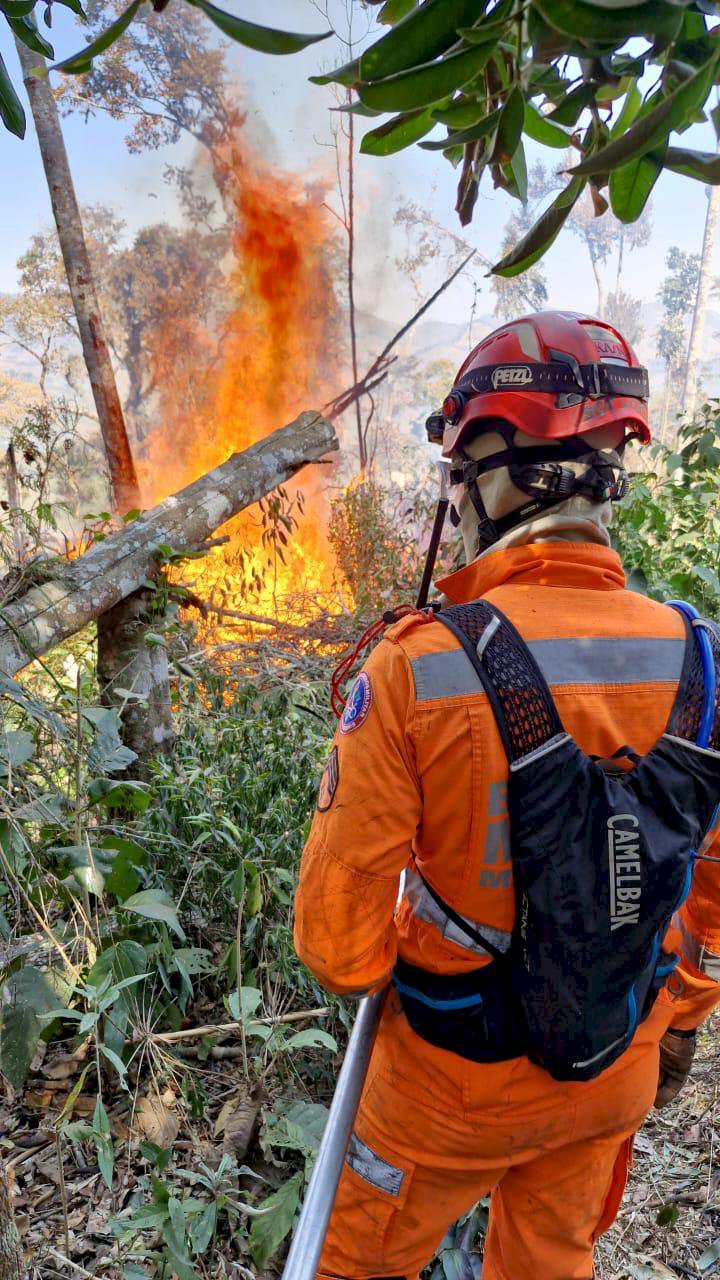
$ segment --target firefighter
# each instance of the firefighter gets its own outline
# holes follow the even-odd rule
[[[691,1067],[696,1029],[720,1000],[720,879],[711,860],[696,861],[691,890],[662,937],[663,975],[681,957],[666,984],[661,976],[610,1064],[588,1079],[561,1079],[532,1060],[503,1018],[515,995],[492,977],[517,925],[508,802],[509,763],[495,712],[454,632],[429,612],[410,614],[388,630],[352,686],[320,785],[317,808],[301,863],[294,938],[299,957],[330,991],[356,997],[390,986],[344,1168],[319,1273],[327,1278],[418,1277],[452,1223],[484,1196],[492,1196],[483,1264],[484,1280],[591,1280],[593,1245],[617,1215],[632,1157],[633,1136],[653,1104],[663,1106],[678,1093]],[[628,590],[621,563],[608,538],[612,505],[627,489],[622,454],[630,441],[648,444],[647,375],[623,336],[604,322],[565,312],[544,312],[504,325],[474,348],[428,432],[450,461],[452,517],[461,526],[467,564],[436,585],[452,606],[482,599],[512,622],[546,680],[566,737],[618,776],[651,751],[676,711],[690,632],[680,612]],[[472,1031],[472,997],[439,998],[438,993],[483,989],[490,1032]],[[624,887],[613,910],[633,912],[632,865],[626,864]],[[557,908],[558,938],[574,923]],[[718,854],[712,828],[702,848]],[[720,737],[711,736],[708,759],[720,748]]]

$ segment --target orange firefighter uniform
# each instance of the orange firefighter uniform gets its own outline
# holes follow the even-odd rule
[[[593,1243],[614,1219],[624,1190],[634,1133],[653,1103],[658,1080],[658,1043],[668,1027],[695,1028],[720,1000],[720,863],[702,862],[664,946],[681,952],[680,966],[622,1057],[590,1083],[560,1083],[525,1058],[480,1065],[426,1043],[410,1029],[393,992],[386,1003],[321,1263],[321,1275],[337,1277],[417,1276],[434,1252],[451,1222],[492,1191],[484,1280],[590,1280]],[[506,796],[508,766],[490,705],[456,639],[443,625],[416,613],[395,624],[370,656],[334,742],[302,861],[296,905],[295,942],[300,957],[327,989],[359,995],[387,984],[398,956],[428,971],[450,975],[490,963],[490,957],[449,919],[427,891],[415,867],[448,905],[501,946],[515,920]],[[648,752],[665,729],[680,676],[685,643],[683,623],[676,611],[628,590],[618,555],[605,546],[560,542],[503,549],[472,563],[438,585],[454,604],[485,596],[509,617],[529,645],[552,690],[563,725],[585,752],[605,759],[627,744],[640,754]]]

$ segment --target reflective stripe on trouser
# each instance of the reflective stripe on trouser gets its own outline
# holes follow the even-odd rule
[[[691,966],[706,977],[715,982],[720,982],[720,956],[712,952],[692,934],[680,913],[676,913],[672,921],[672,927],[680,932],[682,940],[681,946],[682,958],[688,961]]]
[[[465,949],[486,957],[491,955],[481,944],[475,941],[450,919],[429,892],[418,873],[411,868],[405,872],[404,893],[413,914],[417,919],[434,925],[446,940]],[[471,927],[478,931],[501,952],[508,951],[511,941],[511,933],[491,927],[475,921],[468,917],[463,917]]]
[[[499,1064],[475,1065],[417,1039],[391,996],[381,1024],[318,1274],[367,1280],[373,1277],[402,1275],[415,1280],[438,1247],[448,1227],[482,1197],[492,1192],[490,1222],[483,1263],[484,1280],[591,1280],[593,1243],[615,1218],[625,1185],[632,1135],[653,1103],[658,1075],[658,1043],[672,1014],[669,1002],[659,1000],[625,1055],[604,1075],[587,1084],[559,1083],[524,1059]]]

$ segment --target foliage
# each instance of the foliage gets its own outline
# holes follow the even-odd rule
[[[700,257],[673,246],[668,251],[666,258],[667,273],[660,285],[658,295],[663,307],[663,322],[659,330],[657,346],[658,354],[665,362],[669,371],[677,369],[682,363],[686,346],[685,318],[691,310],[695,302],[699,273]]]
[[[370,478],[350,486],[341,497],[333,501],[329,532],[338,567],[352,592],[356,607],[361,616],[372,614],[376,616],[382,609],[412,596],[419,580],[421,566],[417,543],[417,524],[412,500],[406,495],[396,496],[396,505],[394,513],[389,504],[391,495],[375,480]]]
[[[207,0],[184,0],[188,4],[200,10],[213,25],[232,39],[245,46],[264,53],[282,55],[296,52],[328,36],[330,31],[314,35],[301,35],[264,27],[228,13]],[[94,58],[104,53],[121,37],[143,5],[144,0],[133,0],[110,24],[105,26],[81,51],[57,64],[54,69],[70,74],[83,74],[91,70]],[[39,31],[34,20],[34,10],[40,7],[40,0],[0,0],[0,12],[14,36],[42,58],[55,58],[53,47]],[[26,123],[24,110],[10,79],[4,62],[0,56],[0,116],[6,128],[20,138],[24,137]],[[85,16],[80,0],[55,0],[84,20]],[[52,4],[45,2],[43,16],[45,28],[52,26]],[[158,14],[166,7],[167,0],[151,0],[153,10]],[[158,21],[173,22],[172,16]]]
[[[494,184],[524,202],[527,195],[527,171],[523,135],[554,151],[575,148],[575,162],[567,165],[568,184],[527,233],[493,268],[499,275],[512,276],[529,269],[551,246],[586,187],[590,186],[597,215],[610,207],[623,223],[639,218],[664,167],[705,182],[720,180],[720,165],[715,156],[668,145],[671,135],[706,117],[704,107],[720,72],[720,53],[710,27],[717,7],[695,0],[683,7],[666,2],[632,6],[612,0],[532,0],[528,5],[502,0],[487,9],[482,0],[430,0],[407,7],[385,6],[382,14],[392,28],[352,62],[326,76],[312,78],[318,83],[338,82],[356,89],[355,110],[370,116],[395,114],[366,133],[361,150],[380,154],[406,146],[444,124],[446,137],[420,142],[421,147],[442,152],[460,172],[456,207],[463,225],[471,220],[483,172],[488,168]]]
[[[693,603],[702,613],[717,618],[720,613],[720,520],[717,507],[717,475],[720,462],[720,400],[707,403],[696,421],[681,427],[673,452],[658,444],[653,451],[653,470],[635,475],[630,494],[620,506],[613,528],[615,543],[631,576],[631,585],[660,599],[681,598]]]

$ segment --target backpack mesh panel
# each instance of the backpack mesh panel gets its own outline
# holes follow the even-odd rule
[[[704,686],[702,666],[699,647],[692,636],[688,647],[689,659],[683,670],[680,689],[668,726],[668,732],[678,737],[695,742],[699,732],[704,696]],[[715,710],[715,719],[709,745],[713,750],[720,750],[720,630],[716,624],[707,622],[706,631],[712,647],[717,679]]]
[[[497,695],[504,722],[504,743],[509,762],[513,763],[545,743],[562,729],[548,686],[525,644],[505,622],[501,622],[482,654],[482,664]],[[449,617],[463,632],[474,648],[496,614],[486,602],[479,601],[468,605],[456,605],[442,611],[442,617]]]

